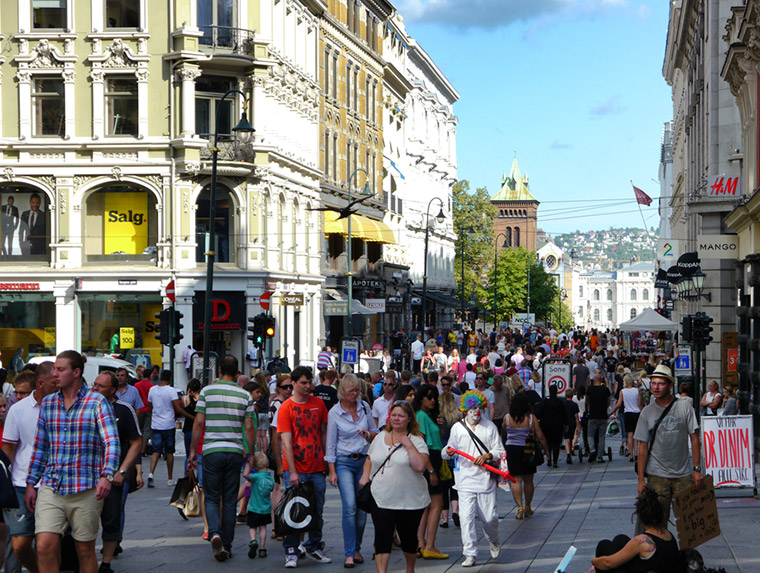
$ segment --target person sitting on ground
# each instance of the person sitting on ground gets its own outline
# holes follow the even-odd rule
[[[592,563],[592,571],[613,571],[617,573],[631,573],[639,571],[679,571],[679,550],[675,537],[665,528],[660,527],[664,510],[655,491],[647,486],[637,500],[635,513],[644,527],[644,533],[636,536],[632,539],[622,534],[617,536],[611,541],[606,539],[599,542]]]

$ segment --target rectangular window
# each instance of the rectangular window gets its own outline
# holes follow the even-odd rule
[[[65,104],[63,79],[35,79],[32,84],[33,118],[33,136],[63,136],[65,128]]]
[[[325,97],[329,96],[329,74],[330,62],[329,58],[330,54],[330,49],[326,47],[324,55],[324,91]]]
[[[63,29],[68,28],[67,19],[67,0],[32,0],[32,15],[33,27],[36,29]]]
[[[352,147],[350,142],[346,142],[346,182],[350,185],[349,180],[351,173],[352,166],[351,165],[351,153],[352,155],[351,147]]]
[[[329,151],[330,141],[329,132],[325,129],[324,140],[324,174],[325,180],[329,180],[329,172],[330,162]]]
[[[106,28],[140,28],[140,0],[105,0],[106,18]]]
[[[353,110],[358,113],[358,90],[359,82],[358,84],[359,74],[359,70],[358,66],[354,68],[354,79],[353,84],[354,88],[353,93]]]
[[[370,112],[369,114],[370,102],[370,79],[368,75],[365,80],[365,118],[369,118]]]
[[[196,125],[196,133],[203,138],[210,139],[218,127],[218,134],[222,137],[231,138],[232,116],[232,99],[228,98],[221,102],[222,95],[230,89],[231,85],[229,78],[222,76],[207,76],[203,75],[196,80],[196,96],[195,103]],[[219,124],[217,127],[217,111]],[[221,104],[222,108],[218,109]]]
[[[372,109],[372,122],[376,124],[376,112],[377,102],[376,98],[377,86],[377,81],[373,81],[372,96],[372,103],[371,101]]]
[[[352,65],[349,61],[346,66],[345,88],[345,92],[346,96],[345,103],[347,109],[350,109],[351,99],[351,69]]]
[[[338,98],[337,84],[338,68],[338,53],[333,51],[333,64],[332,85],[333,83],[332,92],[332,96],[336,101]]]
[[[338,179],[337,161],[338,153],[338,138],[337,134],[333,134],[333,146],[332,163],[333,161],[332,170],[332,177],[334,181]]]
[[[138,104],[137,81],[134,77],[118,76],[111,76],[106,79],[105,93],[107,116],[107,135],[123,135],[138,136]]]

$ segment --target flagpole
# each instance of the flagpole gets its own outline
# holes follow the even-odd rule
[[[644,217],[644,211],[641,210],[641,202],[640,204],[637,196],[636,201],[636,205],[638,205],[639,209],[639,213],[641,216],[641,222],[644,223],[644,230],[646,233],[647,227],[647,222],[645,218]],[[634,189],[634,194],[636,191],[636,187],[633,183],[633,179],[630,179],[631,185]]]

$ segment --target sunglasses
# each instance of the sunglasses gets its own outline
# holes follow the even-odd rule
[[[393,383],[384,383],[383,386],[389,387],[393,387],[396,385]]]
[[[20,391],[16,390],[15,389],[14,394],[19,395],[27,395],[31,394],[31,391]]]
[[[279,388],[287,390],[291,390],[293,389],[293,385],[291,384],[287,384],[289,385],[283,385],[279,386]]]

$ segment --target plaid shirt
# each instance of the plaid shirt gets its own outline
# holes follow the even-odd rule
[[[531,380],[533,371],[530,368],[524,367],[517,372],[523,382],[526,390],[529,388],[529,384]]]
[[[50,487],[59,495],[73,494],[94,488],[102,475],[113,475],[119,466],[120,444],[112,407],[104,397],[82,385],[73,405],[66,411],[61,391],[49,396],[42,401],[35,442],[26,484],[40,484]]]

